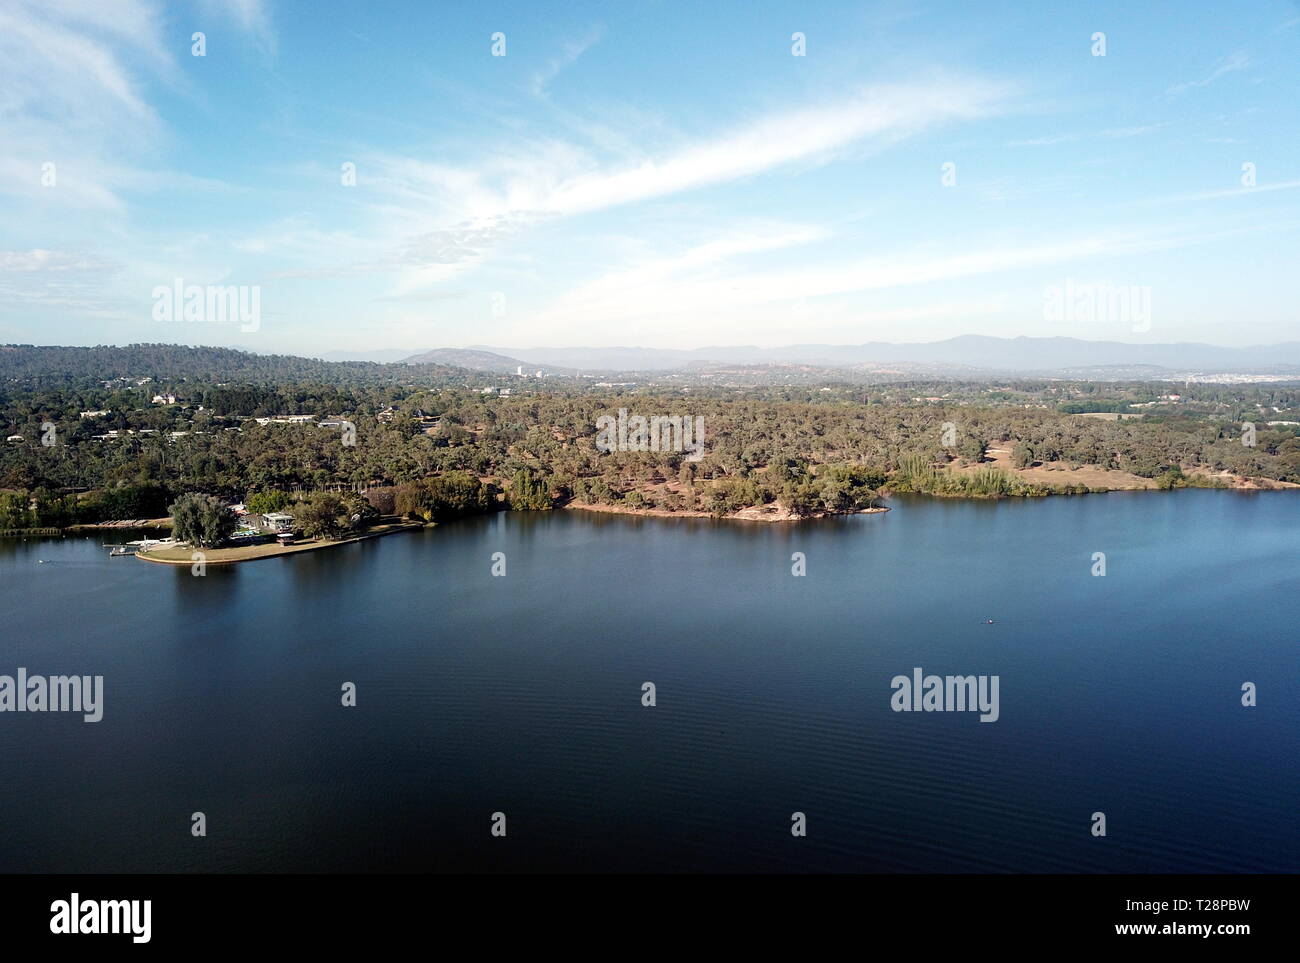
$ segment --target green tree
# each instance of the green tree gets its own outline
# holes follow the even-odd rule
[[[268,489],[251,494],[248,498],[246,504],[248,511],[257,514],[265,514],[275,512],[281,512],[291,504],[291,499],[287,492],[276,489]]]
[[[545,478],[535,473],[528,467],[515,472],[507,492],[507,498],[510,508],[514,510],[550,510],[553,505],[550,489]]]
[[[194,493],[188,493],[180,496],[168,509],[173,519],[173,536],[178,540],[200,547],[215,547],[232,534],[236,526],[236,518],[220,499],[209,495]]]
[[[313,494],[303,501],[294,506],[294,518],[295,524],[304,536],[311,537],[336,538],[345,532],[349,526],[347,509],[342,499],[336,494],[326,492]]]
[[[29,498],[26,493],[12,492],[0,492],[0,528],[24,528],[31,527],[32,516],[29,507]]]
[[[355,492],[345,492],[340,497],[347,528],[354,531],[362,530],[370,526],[380,515],[379,510],[360,494]]]
[[[493,496],[489,487],[467,472],[450,472],[445,475],[422,479],[398,487],[394,502],[398,514],[427,521],[442,521],[487,512],[493,507]]]
[[[873,506],[877,495],[876,490],[884,481],[883,475],[858,465],[842,464],[825,465],[818,473],[814,483],[820,490],[820,500],[825,510],[831,512],[846,512],[855,511]]]

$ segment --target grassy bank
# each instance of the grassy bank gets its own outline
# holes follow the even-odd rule
[[[341,546],[402,531],[424,528],[424,522],[394,521],[373,526],[363,532],[340,539],[304,539],[287,546],[276,543],[197,550],[187,545],[175,546],[138,553],[135,557],[144,561],[175,565],[193,565],[196,561],[192,556],[197,551],[202,551],[204,564],[213,565],[231,564],[330,548]]]

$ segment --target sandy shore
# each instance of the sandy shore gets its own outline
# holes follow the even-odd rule
[[[1082,485],[1097,491],[1160,490],[1155,480],[1121,470],[1105,469],[1091,464],[1073,468],[1062,462],[1035,462],[1032,467],[1014,468],[1011,449],[993,447],[989,448],[984,463],[962,466],[948,465],[949,472],[970,473],[989,467],[1000,468],[1019,479],[1053,488]],[[1246,477],[1226,472],[1215,472],[1206,466],[1184,467],[1185,474],[1215,480],[1234,490],[1258,491],[1300,488],[1296,483]]]
[[[825,518],[848,514],[875,514],[890,511],[888,507],[875,507],[847,513],[819,513],[803,516],[795,515],[782,508],[769,505],[749,507],[729,515],[720,517],[724,520],[740,520],[770,522],[783,522]],[[711,513],[700,511],[669,511],[662,509],[637,509],[614,505],[571,503],[562,506],[562,510],[573,510],[612,514],[667,518],[719,518]]]
[[[349,538],[335,540],[321,539],[304,540],[291,545],[282,545],[274,543],[227,548],[204,549],[202,562],[207,565],[223,565],[331,548],[392,534],[396,532],[413,530],[425,527],[423,522],[395,522],[388,524],[375,526],[365,532]],[[144,561],[170,565],[192,565],[197,563],[191,556],[197,550],[186,545],[136,554],[136,558]]]

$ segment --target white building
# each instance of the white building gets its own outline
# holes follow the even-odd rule
[[[279,533],[292,532],[294,516],[285,513],[275,512],[271,512],[261,516],[263,528]]]
[[[293,414],[291,415],[281,415],[265,417],[259,417],[255,419],[259,425],[274,424],[303,424],[313,422],[316,416],[308,414]]]

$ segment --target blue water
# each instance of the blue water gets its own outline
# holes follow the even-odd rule
[[[107,555],[98,538],[0,541],[1,672],[103,674],[104,721],[92,725],[71,714],[0,713],[0,868],[7,871],[646,870],[1190,872],[1300,870],[1300,494],[1186,491],[989,502],[894,498],[891,512],[786,525],[559,513],[499,514],[341,548],[191,573]],[[919,666],[927,673],[1000,676],[1000,720],[982,724],[974,712],[892,712],[890,680]],[[340,686],[357,684],[358,707],[341,707]],[[1244,681],[1258,685],[1258,707],[1240,705]],[[208,836],[192,837],[190,814],[206,813]],[[808,836],[790,835],[793,812],[806,813]],[[807,576],[791,576],[791,553],[806,554]],[[491,836],[492,813],[506,813],[507,836]],[[507,576],[492,577],[493,552],[506,553]],[[1090,834],[1095,811],[1106,813],[1107,837]],[[641,706],[644,681],[656,684],[657,706]],[[1106,577],[1092,576],[1093,552],[1106,553]]]

